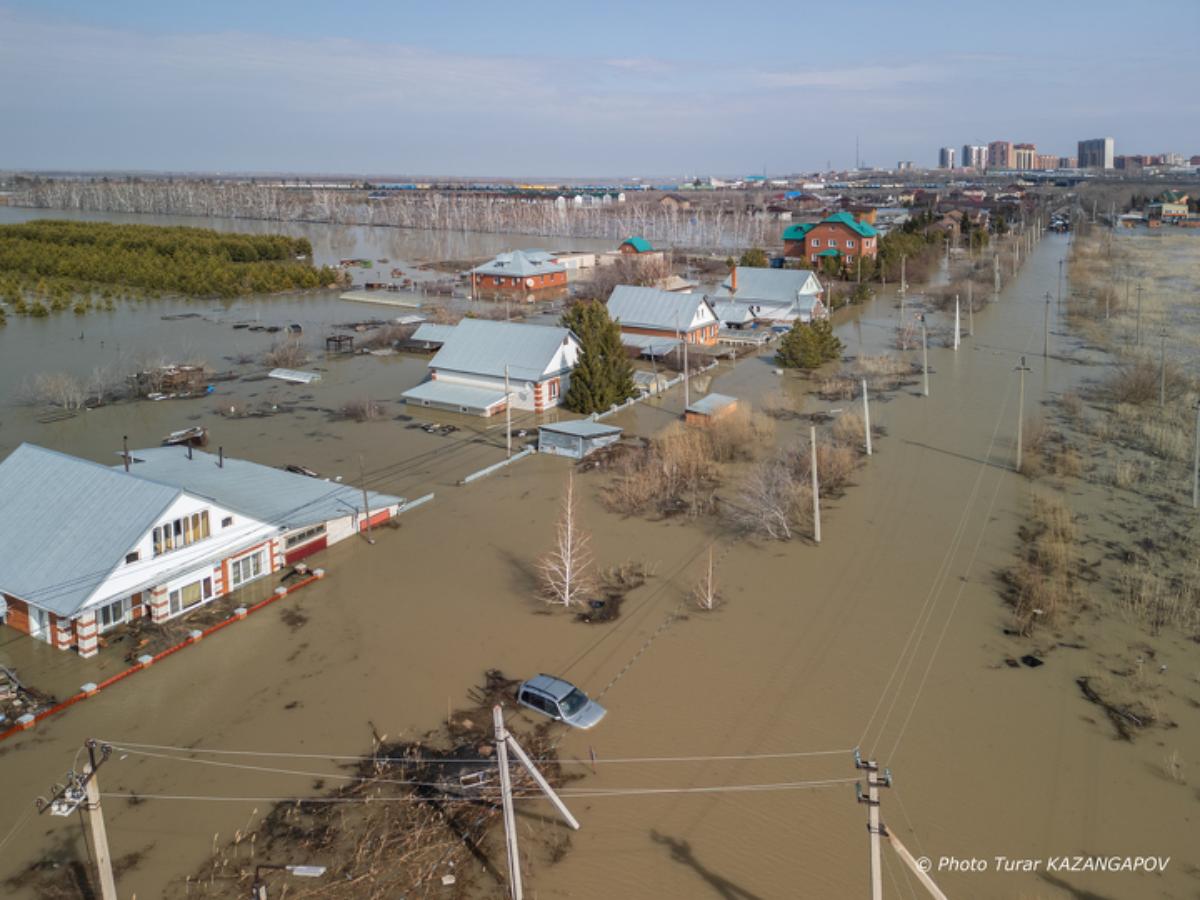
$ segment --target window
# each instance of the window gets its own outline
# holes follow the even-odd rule
[[[813,238],[810,244],[814,247],[819,247],[820,243],[819,239],[815,238]]]
[[[828,239],[827,242],[827,246],[830,247],[836,247],[837,243],[835,239]]]
[[[261,550],[248,556],[233,561],[230,566],[232,587],[237,587],[260,576],[263,568],[263,554]]]
[[[154,550],[154,555],[158,556],[169,551],[182,548],[202,539],[209,537],[209,512],[205,510],[172,521],[154,528],[152,533]]]
[[[137,561],[140,557],[139,551],[135,551],[128,553],[125,557],[125,564],[131,564]]]
[[[204,601],[212,599],[213,594],[211,576],[176,589],[169,593],[169,609],[171,615],[177,615],[188,610]]]
[[[100,607],[97,611],[97,618],[100,630],[105,631],[120,624],[125,620],[127,613],[126,601],[121,599]]]
[[[847,239],[846,244],[847,248],[852,248],[856,245],[853,239]]]
[[[222,519],[222,528],[227,528],[233,525],[233,516],[227,516]]]
[[[555,399],[559,397],[560,389],[559,381],[557,379],[549,382],[549,395],[550,399]]]
[[[296,546],[309,542],[317,537],[326,533],[326,525],[323,523],[288,536],[285,541],[285,545],[286,549],[290,549]]]

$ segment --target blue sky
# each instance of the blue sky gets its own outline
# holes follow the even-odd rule
[[[902,159],[933,165],[939,146],[1007,139],[1037,143],[1040,151],[1072,155],[1077,139],[1111,134],[1119,152],[1200,152],[1199,62],[1189,48],[1200,33],[1200,0],[1163,0],[1135,15],[1127,2],[1065,0],[984,4],[968,2],[857,2],[843,18],[803,2],[710,4],[655,0],[639,3],[324,2],[166,2],[162,0],[0,0],[0,168],[276,171],[536,177],[783,173],[853,165],[857,134],[865,162],[889,166]]]

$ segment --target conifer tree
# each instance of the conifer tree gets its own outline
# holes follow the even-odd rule
[[[782,339],[777,354],[777,359],[784,367],[810,370],[815,369],[824,363],[838,358],[842,350],[842,343],[833,332],[831,323],[826,319],[818,319],[809,324],[796,320],[791,329]]]
[[[633,380],[633,369],[621,342],[619,325],[610,319],[606,306],[597,300],[575,304],[563,315],[562,324],[571,330],[580,340],[581,350],[575,369],[572,373],[564,404],[570,410],[584,414],[604,411],[635,395],[636,391]]]

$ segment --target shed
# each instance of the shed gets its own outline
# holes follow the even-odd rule
[[[738,405],[737,398],[717,393],[711,393],[687,406],[685,413],[685,421],[690,424],[696,424],[705,425],[735,411]]]
[[[565,456],[576,459],[581,459],[598,449],[616,442],[620,439],[622,431],[621,427],[603,424],[589,419],[567,421],[539,426],[538,452]]]

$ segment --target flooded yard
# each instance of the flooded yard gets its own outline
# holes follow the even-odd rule
[[[653,575],[629,594],[616,621],[591,626],[536,599],[535,559],[550,546],[569,461],[536,455],[464,488],[461,476],[504,457],[503,422],[438,415],[460,429],[444,436],[413,428],[399,394],[425,376],[422,356],[313,358],[322,380],[306,386],[240,376],[204,399],[116,404],[52,423],[20,400],[20,378],[37,369],[78,373],[141,353],[204,358],[218,371],[265,352],[272,336],[231,329],[235,321],[302,322],[307,337],[331,323],[372,317],[378,310],[317,295],[221,305],[148,302],[80,321],[11,319],[1,335],[0,453],[26,440],[115,464],[124,434],[132,447],[155,444],[170,430],[203,423],[228,454],[276,465],[295,463],[378,490],[437,499],[377,533],[374,546],[347,540],[312,559],[328,577],[0,746],[0,842],[5,842],[0,878],[12,878],[40,857],[87,859],[76,821],[25,815],[92,736],[115,745],[101,778],[113,857],[141,854],[120,877],[121,896],[185,896],[184,878],[281,799],[319,796],[346,773],[345,758],[371,751],[373,731],[400,740],[436,727],[490,668],[521,678],[543,671],[571,679],[610,710],[595,731],[560,733],[559,755],[584,775],[566,802],[583,826],[556,862],[530,852],[525,885],[539,897],[853,897],[867,892],[866,809],[855,802],[853,747],[893,770],[895,785],[883,794],[883,819],[916,856],[988,859],[1079,854],[1171,856],[1163,874],[933,871],[945,893],[957,897],[1189,897],[1197,892],[1194,773],[1181,784],[1161,774],[1164,753],[1200,761],[1196,645],[1180,639],[1155,648],[1176,728],[1121,742],[1076,684],[1140,638],[1121,624],[1040,644],[1009,633],[998,574],[1010,563],[1029,499],[1028,480],[1012,471],[1018,410],[1016,364],[1026,354],[1026,415],[1096,374],[1099,361],[1053,309],[1051,354],[1042,360],[1044,292],[1053,290],[1067,238],[1049,235],[955,350],[930,346],[931,396],[910,385],[874,402],[871,419],[886,431],[844,495],[823,505],[822,542],[739,540],[712,517],[652,519],[614,514],[603,501],[612,477],[601,470],[577,474],[581,518],[600,566],[641,561]],[[721,364],[691,389],[728,393],[759,409],[773,395],[791,396],[806,411],[846,407],[808,396],[809,384],[764,355]],[[6,632],[0,660],[51,691],[68,692],[121,664],[113,653],[88,662]],[[521,244],[490,234],[480,244],[446,246],[465,237],[374,235],[345,244],[310,227],[318,263],[356,253],[401,258],[399,248],[360,242],[408,240],[407,256],[463,257]],[[835,319],[848,356],[891,353],[898,312],[890,293]],[[612,417],[631,434],[650,437],[683,412],[681,387]],[[697,610],[692,594],[712,546],[723,603],[713,612]],[[332,411],[363,395],[383,404],[386,415],[366,424],[341,420]],[[523,801],[518,819],[547,829],[554,813],[542,800]],[[779,421],[778,443],[803,447],[809,422]],[[911,878],[892,860],[885,882],[896,895]],[[1013,668],[1004,661],[1035,650],[1045,665]],[[228,405],[255,407],[269,416],[224,417]],[[5,888],[12,896],[37,897],[28,879]],[[485,875],[479,896],[501,896],[504,888]]]

